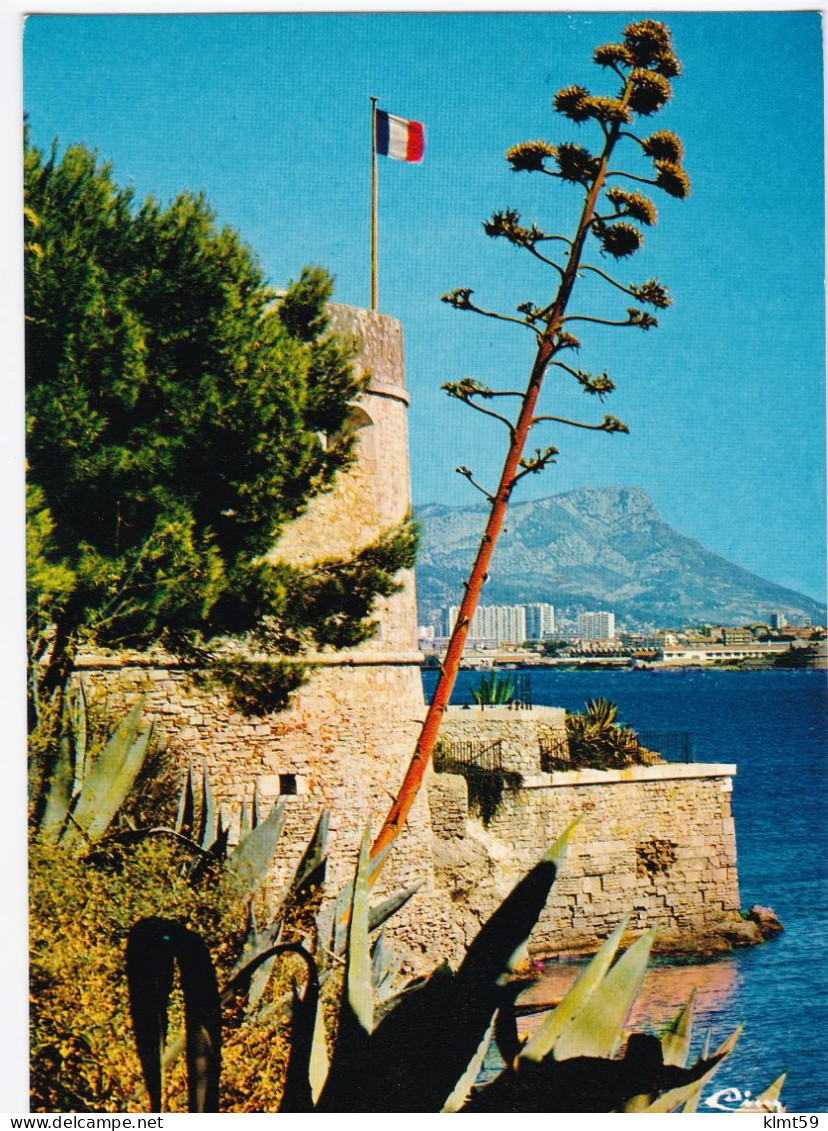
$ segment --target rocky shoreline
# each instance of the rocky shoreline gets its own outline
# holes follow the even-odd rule
[[[722,957],[737,950],[758,945],[774,938],[783,931],[784,927],[773,910],[761,905],[754,905],[739,915],[708,923],[705,927],[697,929],[690,928],[679,933],[671,934],[658,932],[651,951],[654,957],[690,962],[702,962]],[[550,960],[563,959],[577,959],[589,957],[597,947],[600,940],[596,940],[595,949],[563,949],[541,955],[534,952],[531,964],[540,965]]]

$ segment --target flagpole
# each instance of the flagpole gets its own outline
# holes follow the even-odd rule
[[[372,126],[372,169],[371,173],[372,191],[371,230],[371,310],[376,311],[378,307],[377,286],[377,159],[376,112],[378,97],[370,96],[372,106],[371,110]]]

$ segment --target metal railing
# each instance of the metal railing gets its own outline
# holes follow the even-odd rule
[[[645,750],[658,753],[663,761],[675,763],[692,763],[696,761],[695,747],[692,733],[685,731],[636,731],[639,747]]]
[[[538,739],[541,771],[545,773],[574,768],[570,760],[568,746],[568,741],[565,734],[541,734]]]
[[[504,674],[512,679],[512,698],[508,703],[498,704],[486,704],[486,706],[504,706],[516,710],[531,710],[533,706],[531,677],[528,672],[514,672],[507,669],[494,668],[482,673],[487,679],[491,676],[503,678]],[[471,697],[471,689],[469,689],[467,707],[478,707]]]
[[[692,733],[684,731],[636,731],[636,744],[630,746],[630,764],[643,764],[663,762],[674,763],[694,763],[696,758]],[[542,773],[581,768],[582,763],[571,757],[567,738],[562,734],[540,736],[539,741],[540,764]],[[657,759],[651,758],[650,755],[658,755]]]
[[[441,743],[434,755],[434,768],[438,773],[450,766],[465,765],[474,766],[486,770],[502,770],[502,739],[489,743],[479,740],[467,740]]]

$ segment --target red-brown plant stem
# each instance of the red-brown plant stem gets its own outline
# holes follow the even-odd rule
[[[534,412],[548,364],[555,352],[555,336],[559,329],[576,277],[585,240],[594,215],[596,202],[606,176],[608,159],[618,138],[621,124],[617,122],[610,128],[602,153],[598,171],[585,201],[567,265],[540,339],[530,376],[485,530],[465,591],[442,665],[439,679],[411,760],[396,798],[372,846],[371,857],[376,858],[395,840],[406,820],[417,795],[435,746],[443,716],[448,706],[470,627],[519,468],[526,440],[533,424]],[[628,102],[631,86],[627,79],[622,104]]]

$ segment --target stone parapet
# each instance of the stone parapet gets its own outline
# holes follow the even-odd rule
[[[566,750],[565,713],[564,708],[548,707],[534,707],[528,710],[515,710],[504,706],[463,708],[451,706],[443,717],[439,740],[450,750],[452,744],[473,742],[484,747],[499,743],[501,769],[529,778],[541,773],[541,749],[552,741],[558,749]]]
[[[538,789],[617,784],[628,782],[673,781],[707,778],[723,778],[728,784],[737,772],[737,766],[733,764],[699,763],[662,763],[653,765],[634,765],[613,770],[585,769],[538,774],[523,779],[523,789]],[[733,786],[727,784],[728,791]]]
[[[698,940],[733,930],[740,917],[735,831],[730,805],[733,764],[640,766],[616,771],[580,770],[528,777],[519,788],[506,788],[486,827],[470,817],[464,833],[445,842],[435,853],[437,882],[446,886],[468,938],[490,914],[505,893],[525,873],[577,815],[582,819],[529,947],[535,955],[591,951],[626,916],[630,916],[630,937],[654,926],[672,950],[698,949]],[[457,828],[458,805],[455,784],[450,824],[439,813],[443,792],[429,792],[432,825]]]

